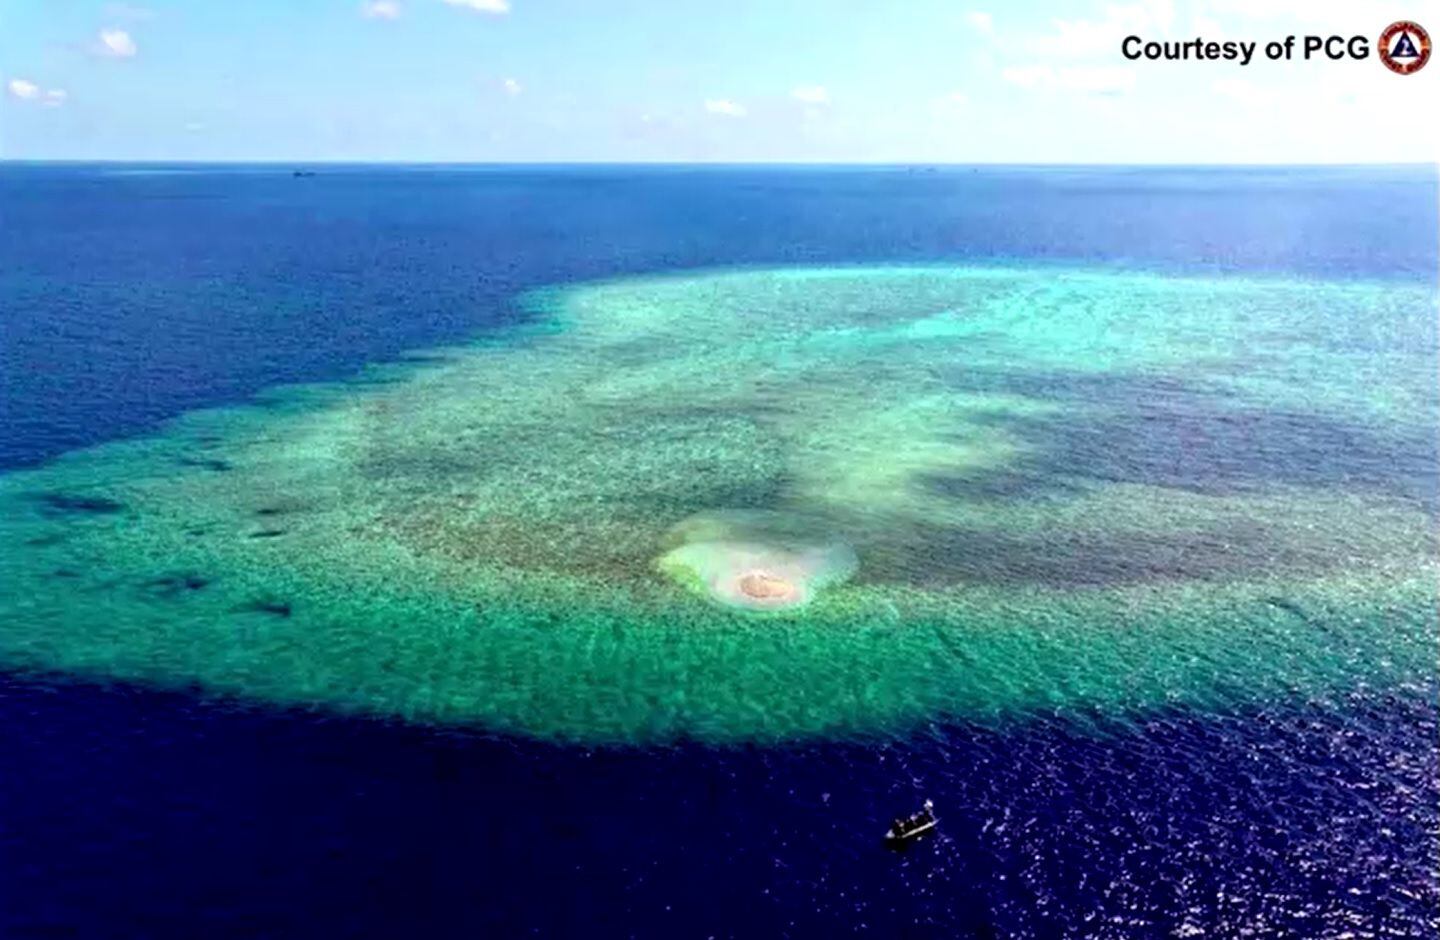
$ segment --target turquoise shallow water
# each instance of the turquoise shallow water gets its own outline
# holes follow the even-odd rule
[[[160,435],[100,446],[0,481],[4,541],[24,547],[0,562],[0,654],[10,666],[205,688],[246,697],[588,742],[733,741],[900,734],[933,718],[984,720],[1041,712],[1137,714],[1179,704],[1227,707],[1283,694],[1322,699],[1362,687],[1419,688],[1433,668],[1435,585],[1435,292],[1419,285],[996,266],[727,269],[576,285],[528,293],[529,325],[337,385],[289,387],[252,406],[190,414]],[[738,585],[758,575],[784,585],[782,604],[747,605]]]

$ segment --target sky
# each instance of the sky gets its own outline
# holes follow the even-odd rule
[[[133,0],[0,0],[0,159],[151,160],[176,161],[1122,163],[1429,163],[1440,157],[1440,55],[1413,76],[1392,75],[1374,55],[1359,61],[1127,61],[1121,39],[1280,41],[1288,35],[1365,35],[1373,48],[1381,30],[1396,18],[1420,21],[1440,45],[1440,0],[1069,0],[726,0]]]

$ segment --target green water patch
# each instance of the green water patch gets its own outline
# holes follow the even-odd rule
[[[1000,718],[1039,711],[1136,712],[1176,703],[1207,707],[1434,683],[1436,630],[1436,295],[1429,286],[1018,269],[917,267],[721,271],[573,286],[531,294],[533,326],[369,372],[353,383],[280,389],[251,406],[192,413],[151,438],[109,443],[0,480],[0,662],[15,670],[58,670],[302,705],[589,742],[736,741],[902,733],[927,720]]]

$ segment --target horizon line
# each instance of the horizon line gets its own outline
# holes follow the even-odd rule
[[[324,158],[194,159],[107,157],[84,158],[0,157],[0,165],[117,165],[198,166],[269,166],[299,168],[317,166],[350,167],[643,167],[742,168],[786,167],[803,168],[1240,168],[1423,168],[1440,169],[1440,160],[1365,162],[1256,162],[1226,161],[1193,163],[1180,161],[1148,162],[986,161],[824,161],[778,160],[745,161],[725,160],[412,160]]]

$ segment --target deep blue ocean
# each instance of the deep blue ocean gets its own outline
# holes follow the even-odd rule
[[[1222,715],[1174,711],[1141,720],[1034,718],[1000,727],[934,726],[904,743],[816,743],[783,748],[588,750],[143,690],[0,675],[0,937],[796,936],[1023,937],[1436,936],[1440,925],[1440,732],[1435,689]],[[274,384],[347,378],[365,365],[516,322],[515,295],[530,287],[635,273],[750,264],[997,260],[1436,283],[1438,182],[1434,168],[387,168],[193,167],[0,164],[0,470],[35,465],[73,448],[148,431],[185,410],[240,401]],[[879,847],[884,825],[928,795],[942,808],[941,836],[902,854]]]

